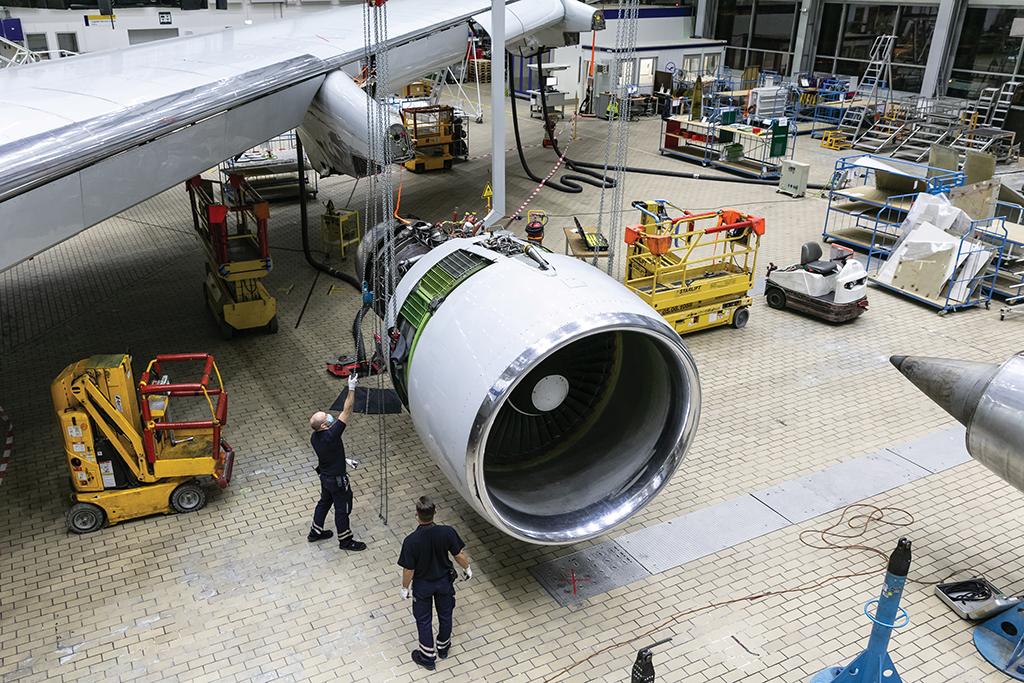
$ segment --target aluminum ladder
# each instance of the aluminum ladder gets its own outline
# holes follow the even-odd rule
[[[989,125],[994,128],[1003,128],[1005,124],[1006,118],[1011,105],[1012,100],[1020,84],[1019,82],[1010,80],[1003,84],[992,107],[989,121]]]
[[[858,96],[864,96],[868,99],[877,99],[880,87],[891,94],[891,57],[896,38],[896,35],[878,35],[875,40],[871,49],[869,63],[858,87]],[[862,93],[866,86],[870,88],[868,93]]]

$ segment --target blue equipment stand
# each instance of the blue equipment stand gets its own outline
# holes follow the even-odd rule
[[[866,648],[845,667],[833,666],[818,672],[811,677],[810,683],[903,683],[888,652],[888,646],[893,628],[905,627],[909,622],[909,615],[899,605],[911,561],[911,542],[905,538],[901,538],[889,559],[888,568],[880,597],[865,604],[864,613],[873,623],[871,634]],[[872,606],[876,606],[874,616],[870,611]]]
[[[1012,608],[992,617],[975,628],[974,641],[979,652],[987,661],[1013,679],[1024,682],[1024,611],[1019,607]]]

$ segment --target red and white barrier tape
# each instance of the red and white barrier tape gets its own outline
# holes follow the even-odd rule
[[[14,447],[14,430],[13,425],[3,408],[0,406],[0,426],[2,424],[3,442],[2,448],[0,448],[0,483],[2,483],[7,472]]]
[[[550,171],[539,183],[529,195],[511,216],[521,216],[523,212],[548,181],[550,180],[563,164],[571,142],[564,147],[555,165]],[[561,130],[554,134],[556,141],[559,133],[565,130],[567,125],[564,121]],[[575,112],[568,123],[570,125],[575,122],[577,115]]]

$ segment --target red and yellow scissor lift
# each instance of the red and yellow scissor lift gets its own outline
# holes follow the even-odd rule
[[[206,278],[203,287],[204,297],[219,326],[224,337],[230,339],[236,330],[261,328],[275,334],[278,328],[276,299],[271,296],[261,281],[272,269],[267,232],[270,206],[247,184],[241,175],[228,175],[227,186],[196,176],[187,181],[195,228],[207,253]],[[218,185],[223,201],[216,201],[215,196]]]
[[[133,384],[131,358],[128,354],[96,355],[67,366],[51,384],[51,395],[61,430],[72,486],[72,505],[67,514],[68,530],[80,534],[95,531],[106,525],[157,513],[192,512],[206,505],[205,479],[210,478],[223,490],[230,482],[235,454],[221,433],[227,421],[227,395],[213,357],[205,353],[159,354],[147,367],[137,385]],[[202,367],[199,382],[172,384],[162,370],[170,364],[187,362]],[[171,406],[183,419],[173,420],[170,415]]]
[[[764,234],[765,222],[763,218],[728,209],[697,213],[683,210],[664,200],[632,203],[641,213],[641,224],[625,228],[627,251],[624,284],[656,310],[681,334],[724,325],[741,328],[746,325],[752,300],[748,294],[753,282],[760,237]],[[679,215],[669,216],[668,208],[674,209]]]

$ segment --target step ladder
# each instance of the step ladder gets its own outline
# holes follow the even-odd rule
[[[993,128],[1003,128],[1014,96],[1021,83],[1012,80],[1004,83],[999,91],[991,110],[991,116],[988,123]]]
[[[907,121],[886,118],[882,118],[866,129],[853,143],[853,148],[874,153],[881,152],[897,144],[907,131],[908,125]]]
[[[863,125],[868,114],[868,107],[861,105],[853,105],[844,109],[842,117],[837,128],[838,131],[845,135],[848,140],[852,141],[860,135],[860,130]]]
[[[869,58],[869,63],[858,86],[858,95],[871,99],[877,99],[879,90],[884,89],[887,93],[891,93],[891,57],[896,38],[896,35],[878,35],[872,46]]]
[[[890,156],[917,162],[927,159],[932,145],[946,144],[958,134],[959,128],[951,125],[950,121],[929,119],[914,125],[909,135],[905,138],[893,149]]]
[[[821,147],[839,151],[851,148],[852,144],[846,134],[839,130],[828,130],[823,133],[820,145]]]
[[[993,105],[999,89],[992,87],[987,87],[982,89],[977,100],[968,104],[965,110],[965,114],[969,120],[970,127],[982,127],[988,125],[992,111]]]

